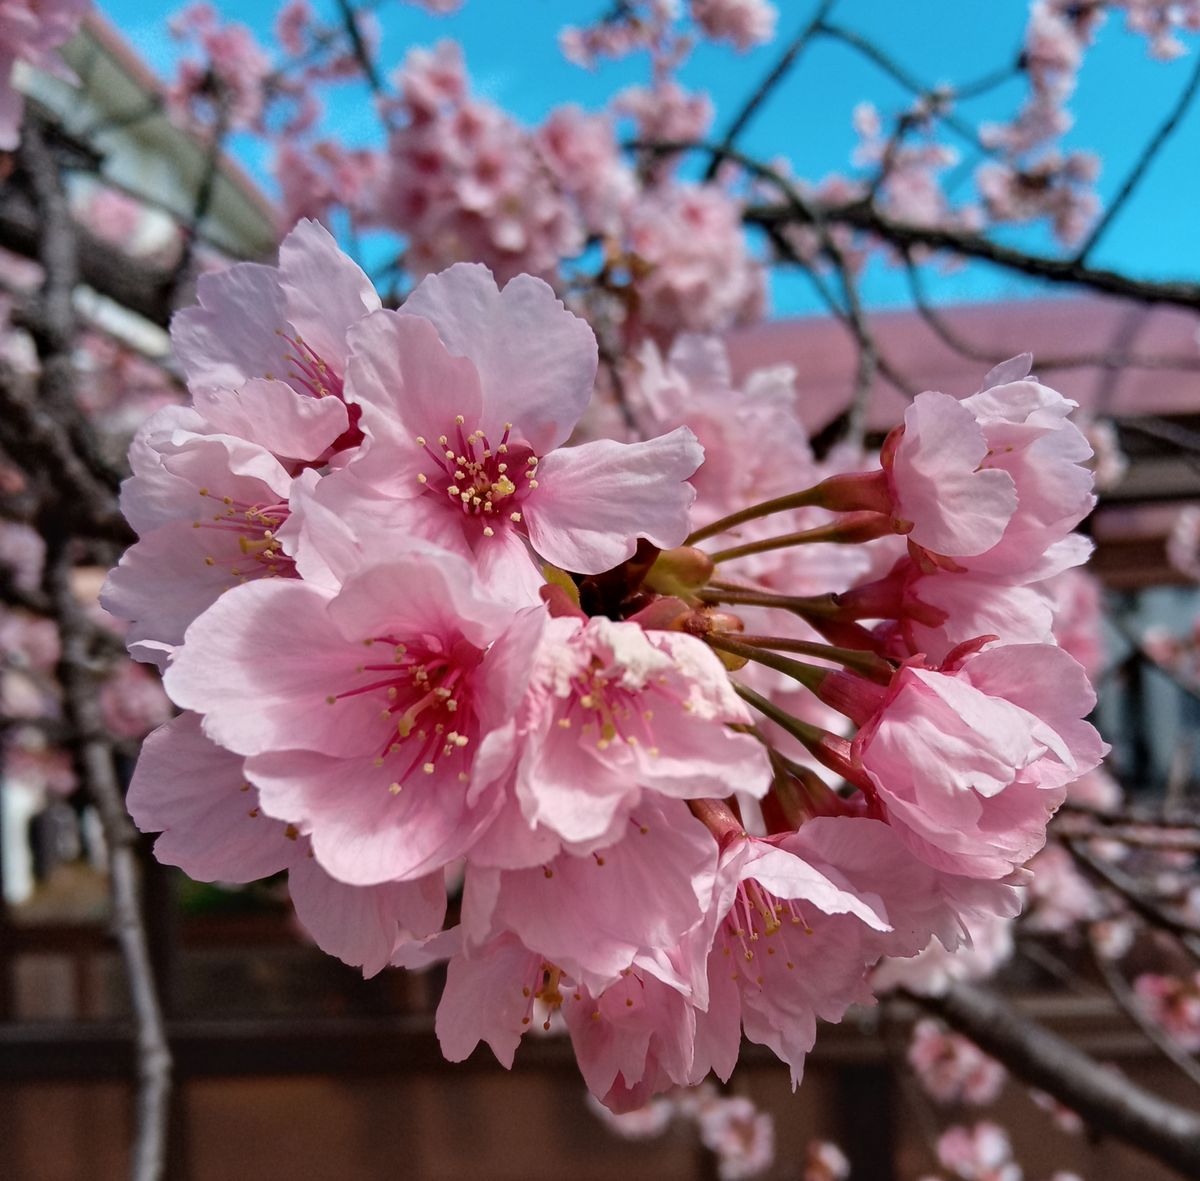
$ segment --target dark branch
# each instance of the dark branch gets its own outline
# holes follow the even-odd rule
[[[876,236],[903,251],[919,246],[950,252],[964,257],[988,262],[1006,269],[1054,283],[1067,283],[1142,302],[1169,304],[1200,311],[1200,284],[1183,281],[1161,281],[1137,279],[1115,271],[1091,267],[1075,259],[1050,258],[1002,245],[981,235],[935,226],[920,226],[894,220],[876,208],[860,201],[843,204],[814,206],[814,210],[827,224],[847,226]],[[768,228],[802,220],[794,207],[790,204],[748,207],[744,215],[746,222]],[[670,146],[675,151],[691,149],[717,151],[717,145],[677,143]]]
[[[775,88],[790,71],[819,30],[836,0],[821,0],[812,18],[795,38],[791,41],[775,64],[752,94],[747,99],[729,124],[721,140],[721,148],[731,149],[742,132]],[[714,154],[706,170],[705,180],[713,180],[720,163],[720,156]]]
[[[1162,1029],[1146,1016],[1128,983],[1100,947],[1096,938],[1092,936],[1089,941],[1092,959],[1110,994],[1125,1014],[1138,1028],[1150,1043],[1195,1084],[1200,1085],[1200,1061],[1185,1051]]]
[[[356,19],[357,15],[349,0],[337,0],[345,31],[349,39],[353,53],[361,68],[373,93],[378,97],[384,92],[383,82],[376,65],[367,49]]]
[[[1161,149],[1174,132],[1189,108],[1200,86],[1200,57],[1198,57],[1188,80],[1175,105],[1146,144],[1135,164],[1101,218],[1077,252],[1076,261],[1083,262],[1088,257],[1134,192]]]
[[[63,694],[64,714],[71,733],[69,744],[79,779],[95,804],[100,817],[108,852],[114,928],[129,984],[137,1034],[138,1104],[131,1173],[132,1181],[156,1181],[166,1175],[166,1142],[171,1063],[147,940],[140,890],[135,832],[125,811],[111,746],[101,720],[99,702],[92,673],[86,621],[71,586],[71,561],[66,536],[54,538],[47,554],[44,591],[52,603],[61,639],[61,653],[57,672]]]
[[[995,994],[962,982],[952,985],[943,996],[911,998],[979,1046],[1024,1081],[1043,1090],[1082,1117],[1092,1127],[1150,1155],[1189,1178],[1200,1176],[1200,1115],[1160,1099],[1123,1076],[1103,1069],[1100,1064],[1061,1038],[1026,1017]]]

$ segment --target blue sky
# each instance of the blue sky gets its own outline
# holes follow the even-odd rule
[[[556,31],[566,23],[584,23],[606,7],[606,0],[468,0],[459,15],[438,19],[413,6],[391,0],[379,10],[384,33],[379,63],[390,70],[410,47],[450,36],[462,42],[476,89],[531,125],[564,100],[597,109],[620,86],[647,80],[644,58],[603,66],[593,74],[566,63],[556,49]],[[765,158],[787,155],[800,175],[816,177],[844,168],[855,139],[849,120],[855,103],[869,97],[886,113],[900,104],[906,95],[873,65],[839,43],[816,43],[748,129],[743,149]],[[838,22],[869,37],[925,82],[968,81],[1011,59],[1020,42],[1026,11],[1024,0],[841,0],[832,14]],[[1102,198],[1116,191],[1146,138],[1185,85],[1194,63],[1190,55],[1165,65],[1148,58],[1144,41],[1125,32],[1119,20],[1109,19],[1086,63],[1072,107],[1077,120],[1066,146],[1097,150],[1105,162],[1099,185]],[[1091,261],[1153,278],[1195,278],[1200,272],[1200,107],[1195,107],[1181,126]],[[776,44],[744,54],[702,45],[682,72],[685,85],[710,91],[718,109],[718,127],[752,90],[779,50]],[[179,49],[166,32],[166,18],[179,6],[156,0],[99,0],[101,8],[152,67],[165,76],[172,73]],[[939,302],[1009,298],[1040,292],[1037,286],[986,267],[970,266],[949,275],[931,276],[930,289]],[[331,121],[349,142],[373,143],[378,130],[363,88],[348,84],[331,93]],[[864,278],[864,299],[870,307],[900,306],[908,302],[904,275],[878,261]],[[265,0],[215,1],[223,16],[248,23],[268,44],[276,5]],[[818,307],[803,277],[778,280],[772,295],[776,313],[805,312]],[[1023,89],[1017,80],[963,108],[966,117],[998,118],[1015,108]],[[815,0],[779,0],[781,37],[788,38],[806,22]],[[269,192],[275,189],[265,162],[252,143],[238,141],[233,148]],[[1034,248],[1052,248],[1041,234],[1017,231],[1014,240]],[[333,17],[334,0],[312,0],[318,12]],[[1200,39],[1193,37],[1191,48],[1200,53]]]

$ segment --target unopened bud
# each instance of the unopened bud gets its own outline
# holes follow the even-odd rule
[[[645,584],[662,594],[694,600],[694,592],[706,586],[714,571],[714,565],[711,558],[706,552],[691,546],[682,546],[661,552],[645,579]]]

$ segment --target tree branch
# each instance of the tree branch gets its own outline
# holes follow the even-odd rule
[[[821,0],[812,18],[795,38],[791,41],[775,64],[730,122],[720,142],[721,149],[732,148],[741,133],[773,91],[795,64],[807,46],[818,32],[836,0]],[[714,153],[703,178],[708,182],[714,178],[719,167],[721,157]]]
[[[921,226],[897,221],[865,202],[851,202],[838,205],[813,205],[813,212],[830,225],[839,224],[876,235],[902,251],[917,245],[950,252],[962,257],[985,261],[1009,270],[1055,283],[1068,283],[1146,303],[1162,303],[1200,311],[1200,284],[1184,281],[1141,280],[1110,270],[1091,267],[1076,259],[1058,259],[1030,253],[999,244],[979,234],[933,226]],[[790,203],[747,207],[744,218],[748,223],[768,227],[804,220]],[[716,144],[673,144],[674,151],[693,149],[716,151]]]
[[[1098,1130],[1148,1154],[1187,1177],[1200,1176],[1200,1114],[1164,1101],[1121,1075],[1104,1069],[1099,1063],[1063,1039],[1030,1020],[993,993],[959,981],[938,997],[910,996],[913,1000],[972,1041],[1022,1080],[1047,1092]]]
[[[70,728],[70,746],[79,779],[97,808],[108,853],[114,929],[128,980],[136,1026],[138,1089],[137,1116],[130,1175],[133,1181],[157,1181],[166,1174],[166,1146],[171,1059],[150,956],[142,906],[136,847],[136,834],[126,814],[111,747],[102,722],[91,666],[86,623],[71,586],[71,561],[66,536],[55,537],[47,555],[44,590],[53,605],[61,640],[61,653],[57,671],[63,694],[64,714]]]
[[[1150,139],[1116,195],[1076,254],[1076,261],[1083,263],[1103,236],[1133,193],[1160,150],[1175,131],[1191,104],[1200,86],[1200,56],[1198,56],[1189,79],[1175,105]]]

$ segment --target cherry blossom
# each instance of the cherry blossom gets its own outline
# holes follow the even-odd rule
[[[691,11],[693,18],[707,36],[715,40],[728,39],[742,52],[756,45],[772,39],[778,14],[774,6],[766,0],[691,0]]]
[[[0,150],[9,151],[17,147],[25,100],[12,84],[12,73],[16,62],[21,61],[60,78],[70,81],[74,76],[54,51],[74,34],[88,6],[87,0],[8,0],[0,11]]]
[[[462,855],[493,814],[497,800],[473,798],[470,774],[483,727],[482,714],[502,701],[483,688],[498,654],[486,650],[515,624],[511,610],[481,597],[469,566],[452,554],[422,550],[362,570],[334,594],[297,579],[268,579],[228,591],[191,626],[164,680],[175,703],[204,714],[204,732],[223,747],[248,758],[244,775],[259,788],[264,810],[310,833],[315,856],[327,870],[349,884],[370,885],[393,879],[414,880]],[[279,650],[272,620],[286,617],[294,641]],[[353,786],[349,794],[331,787],[332,779]]]
[[[983,651],[965,661],[957,673],[926,671],[910,666],[900,669],[878,714],[855,738],[856,755],[892,825],[918,856],[937,868],[970,876],[1000,879],[1022,864],[1044,843],[1046,820],[1061,801],[1065,784],[1097,764],[1105,748],[1084,718],[1095,701],[1082,669],[1060,649],[1046,645],[1013,645]],[[930,757],[929,742],[952,745],[957,755],[953,762]]]
[[[373,976],[393,960],[401,945],[440,930],[445,910],[445,890],[439,873],[410,882],[387,882],[368,887],[348,886],[329,876],[314,859],[309,842],[295,827],[264,815],[258,795],[243,774],[243,760],[204,737],[198,716],[188,713],[156,730],[147,740],[127,796],[131,815],[143,830],[161,832],[154,849],[160,861],[181,867],[197,881],[247,882],[287,869],[291,898],[300,921],[322,949]]]
[[[481,266],[459,265],[423,281],[399,313],[381,310],[352,330],[347,398],[362,410],[361,424],[369,439],[361,454],[317,491],[326,504],[348,514],[369,495],[390,500],[392,515],[415,533],[472,558],[488,585],[515,598],[534,596],[541,581],[526,546],[561,569],[597,574],[632,556],[639,535],[664,549],[684,540],[693,493],[685,481],[699,465],[703,454],[686,428],[636,445],[602,440],[563,448],[590,395],[596,367],[596,343],[589,326],[566,310],[546,284],[527,275],[512,280],[501,290]]]
[[[962,1036],[948,1032],[936,1020],[924,1019],[915,1024],[908,1052],[908,1060],[925,1090],[937,1101],[944,1104],[963,1103],[986,1105],[995,1101],[1003,1087],[1006,1075],[1003,1067]]]
[[[1189,1053],[1200,1051],[1200,972],[1190,978],[1165,976],[1153,973],[1142,973],[1134,982],[1134,990],[1140,1004],[1147,1015]]]

